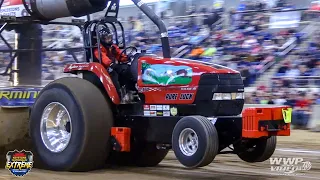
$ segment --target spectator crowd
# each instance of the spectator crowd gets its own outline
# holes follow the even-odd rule
[[[283,60],[279,62],[279,66],[271,82],[271,86],[269,88],[266,84],[261,84],[254,93],[247,94],[246,103],[253,104],[265,104],[286,105],[293,108],[293,119],[292,123],[297,128],[307,129],[310,120],[314,105],[320,105],[320,36],[320,32],[315,32],[311,39],[306,41],[305,46],[300,47],[295,50],[292,55],[288,56]]]

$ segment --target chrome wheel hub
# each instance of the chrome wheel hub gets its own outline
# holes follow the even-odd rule
[[[43,112],[41,119],[40,129],[41,137],[42,140],[47,149],[55,153],[62,152],[68,145],[69,144],[72,132],[72,128],[71,119],[70,115],[66,107],[60,103],[56,102],[52,102],[46,106]]]
[[[196,133],[193,129],[189,128],[186,128],[180,133],[179,138],[179,146],[180,150],[183,154],[187,156],[191,156],[196,153],[197,150],[199,145],[198,137]]]

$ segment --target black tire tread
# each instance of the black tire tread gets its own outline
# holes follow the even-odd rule
[[[169,150],[158,149],[156,148],[156,144],[150,143],[152,144],[146,144],[145,148],[142,151],[140,155],[135,158],[134,159],[135,162],[133,163],[137,166],[142,167],[153,167],[158,165],[166,156],[168,154]]]
[[[263,153],[260,157],[260,158],[257,159],[256,162],[262,162],[268,160],[273,154],[276,148],[277,141],[277,137],[275,136],[271,136],[271,137],[267,139],[266,147],[265,148]]]
[[[206,166],[212,162],[219,151],[219,142],[218,133],[213,123],[205,117],[201,116],[188,116],[188,118],[191,118],[197,122],[202,128],[205,134],[207,142],[206,143],[206,147],[205,152],[200,161],[193,165],[189,165],[183,164],[187,167],[190,168],[194,168]],[[181,119],[177,124],[175,128],[180,126],[179,125],[179,124],[184,122],[186,119]],[[172,141],[174,147],[176,146],[174,141],[175,137],[172,137],[173,141],[173,143]],[[176,134],[174,128],[174,133],[172,134]]]
[[[146,143],[142,145],[137,147],[134,147],[131,152],[126,153],[116,152],[112,152],[110,158],[108,159],[108,163],[123,166],[129,166],[148,167],[152,167],[156,166],[165,158],[169,151],[170,150],[158,149],[156,148],[156,144],[154,143]]]
[[[258,162],[262,162],[268,160],[273,154],[276,148],[277,141],[277,137],[276,136],[272,136],[266,139],[262,139],[258,142],[257,149],[256,149],[252,152],[245,151],[245,152],[238,153],[238,157],[242,160],[246,162],[253,163]]]
[[[47,85],[42,91],[48,90],[55,87],[57,84],[61,85],[65,87],[69,90],[79,106],[83,115],[85,126],[85,140],[78,158],[71,167],[65,167],[54,170],[73,171],[88,171],[98,169],[104,166],[105,161],[110,151],[109,139],[111,127],[113,126],[113,118],[111,108],[105,97],[102,93],[98,88],[88,81],[83,79],[77,78],[69,78],[62,78],[54,81]],[[37,97],[41,96],[41,94]]]
[[[206,133],[208,136],[209,142],[219,141],[218,140],[218,134],[216,129],[212,123],[211,122],[211,121],[206,118],[202,116],[195,116],[193,117],[199,121],[199,122],[203,124],[203,125],[207,131]],[[201,162],[197,167],[201,167],[206,166],[212,162],[217,154],[218,154],[219,148],[219,146],[215,146],[215,143],[208,143],[208,149],[206,154]]]

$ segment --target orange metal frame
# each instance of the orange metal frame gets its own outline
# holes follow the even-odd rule
[[[242,137],[245,138],[256,138],[272,136],[290,136],[290,125],[289,123],[285,123],[276,131],[268,131],[268,127],[259,127],[259,122],[262,121],[273,121],[284,120],[282,113],[282,110],[290,107],[284,106],[283,107],[279,107],[257,108],[248,108],[243,111],[242,116]]]
[[[131,138],[130,139],[131,133],[131,128],[125,127],[112,127],[111,132],[111,136],[113,136],[117,141],[120,145],[121,147],[120,152],[130,152],[131,146],[130,148],[130,144]]]

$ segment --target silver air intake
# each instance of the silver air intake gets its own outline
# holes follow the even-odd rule
[[[51,20],[59,18],[68,17],[70,16],[79,17],[86,15],[104,10],[106,8],[108,0],[24,0],[26,4],[28,4],[29,9],[32,13],[31,15],[36,17],[37,18],[47,20]]]

